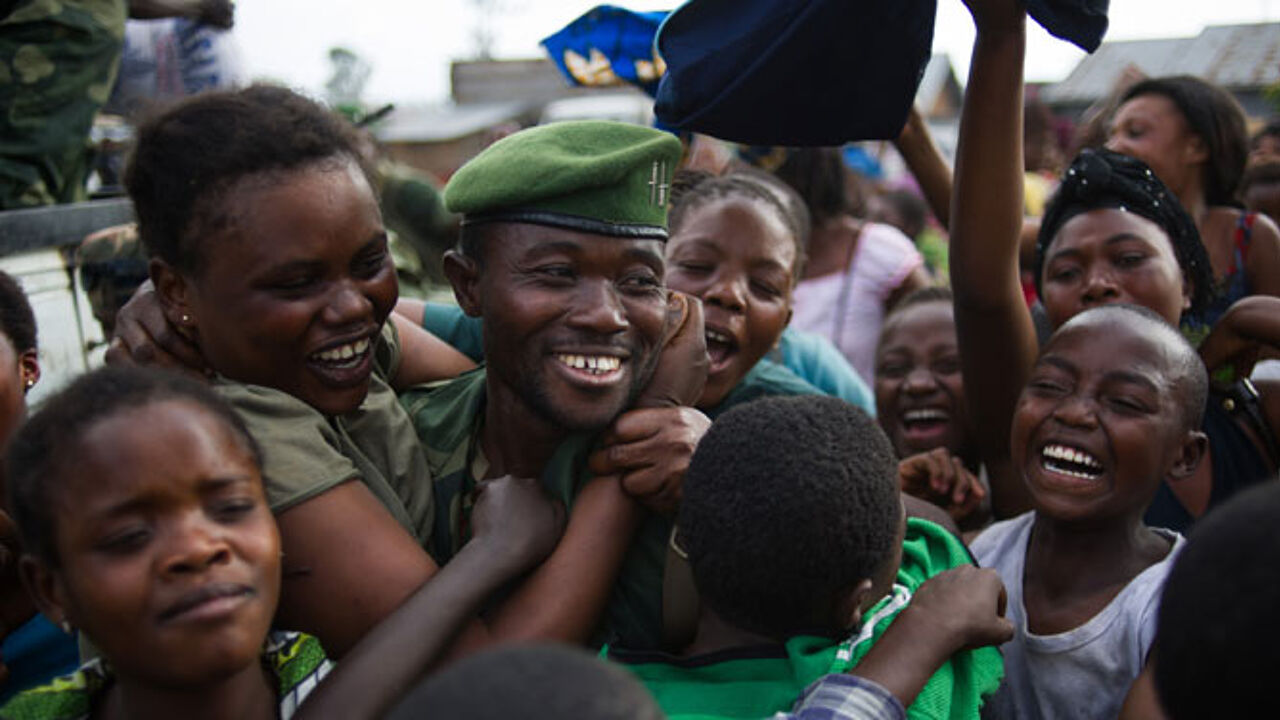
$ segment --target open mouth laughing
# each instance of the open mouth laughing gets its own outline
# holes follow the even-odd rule
[[[362,337],[325,348],[307,355],[307,363],[316,375],[329,385],[343,387],[357,384],[364,381],[372,371],[373,335],[367,335]]]
[[[739,343],[730,333],[725,330],[708,326],[705,331],[707,349],[710,362],[709,373],[714,374],[723,370],[731,363],[739,348]]]
[[[1102,476],[1104,468],[1101,462],[1094,456],[1083,450],[1065,445],[1052,443],[1044,446],[1041,451],[1040,464],[1046,471],[1078,480],[1091,481],[1096,481]]]

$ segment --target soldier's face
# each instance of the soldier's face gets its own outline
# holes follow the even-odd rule
[[[657,240],[625,239],[514,222],[491,227],[482,250],[484,261],[475,283],[484,321],[486,357],[491,380],[544,419],[567,430],[601,429],[628,406],[653,373],[664,330],[667,296],[661,243]]]

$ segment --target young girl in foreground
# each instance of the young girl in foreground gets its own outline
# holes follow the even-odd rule
[[[316,638],[295,633],[269,632],[280,592],[282,554],[279,535],[264,494],[259,450],[236,413],[198,382],[166,372],[108,368],[83,377],[51,399],[15,436],[6,461],[9,497],[27,554],[20,561],[24,582],[42,613],[64,630],[79,629],[102,653],[71,676],[23,693],[0,710],[3,718],[289,718],[330,667]],[[539,513],[512,500],[509,482],[495,492],[503,517],[481,525],[503,529],[481,543],[519,560],[518,567],[491,571],[487,589],[471,591],[475,579],[451,580],[478,568],[443,570],[390,618],[386,629],[414,637],[417,649],[407,654],[378,630],[352,651],[350,660],[325,688],[324,709],[308,705],[303,714],[343,707],[342,717],[373,717],[414,680],[499,582],[548,552],[556,534],[550,531],[542,541],[508,535],[509,523],[536,520]],[[383,677],[357,685],[353,682],[373,670]],[[502,553],[490,553],[484,564],[501,563]],[[379,668],[368,658],[380,650]],[[512,554],[513,544],[533,546]]]

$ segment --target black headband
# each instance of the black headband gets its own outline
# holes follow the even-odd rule
[[[1049,245],[1064,225],[1076,215],[1096,209],[1119,208],[1139,215],[1158,225],[1168,236],[1185,279],[1191,281],[1193,292],[1189,313],[1195,315],[1212,300],[1215,291],[1211,265],[1194,222],[1177,199],[1143,161],[1118,153],[1102,149],[1082,151],[1067,170],[1042,219],[1036,247],[1035,281],[1038,294],[1042,295],[1041,276]]]

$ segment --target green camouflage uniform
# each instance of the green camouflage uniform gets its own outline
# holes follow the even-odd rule
[[[412,419],[434,480],[436,515],[430,547],[437,564],[444,566],[470,537],[470,518],[477,479],[482,479],[488,463],[480,456],[479,435],[485,400],[485,369],[481,367],[440,386],[413,388],[399,397]],[[661,645],[662,582],[671,522],[648,512],[646,517],[633,539],[610,598],[603,622],[594,637],[595,644],[610,643],[632,648],[655,649]],[[566,437],[544,469],[541,479],[545,491],[571,512],[578,492],[591,477],[585,462],[594,445],[595,436],[581,433]]]
[[[456,216],[445,210],[438,187],[430,176],[414,168],[398,163],[384,161],[379,163],[380,203],[386,226],[392,234],[392,252],[400,278],[402,295],[419,297],[452,296],[452,290],[442,271],[442,254],[454,246],[457,237]]]
[[[0,172],[0,210],[82,200],[91,160],[87,138],[95,115],[108,98],[114,81],[122,49],[127,8],[124,0],[17,0],[13,10],[0,21]]]
[[[105,335],[109,336],[114,325],[115,315],[148,276],[148,258],[140,243],[136,223],[130,223],[95,232],[83,240],[76,252],[76,262],[80,270],[81,286],[87,296],[94,316],[102,326]]]

